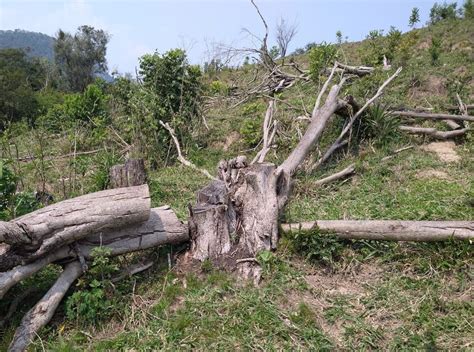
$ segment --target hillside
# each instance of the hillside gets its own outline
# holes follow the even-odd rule
[[[54,52],[53,48],[54,44],[54,38],[42,33],[27,31],[19,29],[13,30],[0,30],[0,49],[14,48],[15,49],[23,49],[30,57],[44,57],[51,61],[54,59]]]
[[[184,248],[171,246],[92,264],[92,272],[80,279],[66,303],[62,303],[51,323],[34,343],[31,350],[77,351],[156,350],[413,350],[445,350],[468,351],[472,349],[473,283],[472,243],[459,241],[432,243],[344,240],[314,232],[297,232],[283,236],[277,251],[257,259],[264,269],[261,286],[246,285],[206,261],[188,271],[179,265]],[[388,88],[376,108],[371,109],[352,130],[350,144],[313,173],[307,169],[338,134],[345,121],[340,115],[333,118],[317,147],[294,178],[294,190],[282,218],[285,223],[337,219],[474,220],[474,138],[471,132],[454,140],[440,142],[429,137],[401,133],[397,128],[402,122],[386,112],[389,108],[444,112],[458,104],[456,92],[466,104],[474,103],[474,21],[454,18],[403,34],[399,46],[407,49],[394,54],[391,71],[383,71],[377,63],[375,73],[350,82],[344,89],[342,96],[351,95],[360,103],[368,99],[399,65],[404,70]],[[115,86],[100,93],[96,85],[84,94],[62,99],[48,113],[38,117],[36,129],[18,123],[3,136],[2,159],[7,159],[21,179],[21,191],[45,189],[56,201],[106,188],[109,167],[127,158],[146,155],[152,206],[170,205],[182,220],[188,219],[188,204],[195,202],[196,194],[209,180],[201,173],[173,161],[172,144],[160,130],[149,135],[154,125],[151,119],[165,105],[160,101],[149,110],[142,101],[153,100],[144,93],[134,100],[134,87],[120,79]],[[249,160],[257,153],[268,97],[252,97],[244,102],[232,92],[248,91],[264,74],[260,71],[256,76],[250,64],[236,69],[227,68],[202,75],[206,85],[203,113],[207,126],[199,120],[193,120],[196,128],[187,134],[183,148],[186,157],[199,167],[214,172],[219,161],[247,153]],[[268,161],[280,164],[296,144],[309,122],[296,118],[312,110],[321,82],[308,81],[296,84],[276,96],[278,131],[274,147],[268,154]],[[0,333],[0,349],[7,347],[22,316],[55,280],[59,266],[51,266],[17,286],[6,296],[11,299],[29,289],[31,293]],[[337,59],[351,65],[365,65],[387,47],[387,36],[376,39],[338,45]],[[150,259],[155,263],[151,269],[106,287],[104,277],[122,267]],[[81,124],[60,120],[62,111],[80,116],[74,104],[81,99],[94,101],[93,108]],[[317,186],[316,181],[354,163],[356,171],[352,177],[322,186]],[[417,125],[447,130],[442,121],[417,121]],[[292,58],[305,69],[310,69],[310,53]],[[439,57],[433,61],[432,38],[440,38]],[[133,132],[143,142],[137,150],[131,149]],[[116,102],[124,96],[129,104],[123,108]],[[0,301],[0,313],[8,310],[6,301]],[[82,297],[87,304],[74,306]],[[155,147],[148,144],[150,140],[159,141]],[[177,119],[179,127],[187,123]]]

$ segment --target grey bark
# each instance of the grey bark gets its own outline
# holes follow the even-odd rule
[[[292,224],[282,224],[282,229],[287,232],[290,231],[307,231],[315,229],[325,232],[331,233],[341,238],[346,239],[383,240],[396,241],[424,241],[428,242],[437,241],[443,241],[452,239],[461,240],[474,240],[474,221],[412,221],[390,220],[317,220],[317,221]]]
[[[465,135],[469,130],[469,128],[466,128],[449,131],[439,131],[434,128],[415,127],[400,125],[399,129],[410,134],[417,134],[426,135],[436,139],[444,140],[461,136]]]
[[[410,111],[391,111],[390,114],[402,117],[413,117],[426,119],[433,120],[441,120],[464,121],[469,121],[474,122],[474,116],[464,115],[440,114],[442,113],[426,113]]]
[[[20,352],[25,351],[36,335],[38,331],[50,321],[56,309],[71,285],[82,273],[80,262],[76,261],[66,265],[64,270],[55,283],[45,295],[23,318],[21,324],[17,329],[8,350],[10,352]]]
[[[6,253],[0,254],[0,272],[10,269],[24,262],[31,262],[65,245],[79,240],[93,233],[98,233],[141,223],[147,220],[150,214],[150,198],[147,184],[141,186],[124,188],[102,191],[63,201],[38,210],[8,222],[0,222],[0,242],[4,242],[10,246]]]
[[[58,261],[75,259],[81,256],[86,259],[90,259],[92,250],[97,247],[102,246],[111,249],[111,256],[114,256],[155,247],[167,244],[177,244],[185,242],[189,240],[187,227],[178,219],[173,211],[168,206],[151,209],[150,216],[146,222],[140,225],[132,225],[119,230],[113,230],[99,234],[93,234],[77,242],[75,246],[64,246],[48,255],[28,264],[18,266],[8,271],[0,273],[0,300],[12,286],[33,275],[47,265]]]
[[[147,179],[145,168],[144,161],[143,159],[129,159],[123,164],[112,166],[109,173],[110,180],[110,184],[111,188],[118,188],[134,186],[138,186],[146,183]]]

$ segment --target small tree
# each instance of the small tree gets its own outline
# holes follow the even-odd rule
[[[419,13],[419,8],[415,7],[412,10],[409,20],[409,26],[413,29],[420,20]]]
[[[342,33],[339,29],[336,33],[336,40],[338,45],[341,45],[342,43]]]
[[[433,24],[443,20],[450,19],[455,19],[457,16],[457,3],[455,2],[449,4],[445,2],[442,4],[435,3],[431,9],[430,12],[430,23]]]
[[[279,53],[280,57],[285,57],[288,49],[289,44],[297,33],[297,28],[295,24],[289,26],[286,21],[282,17],[276,27],[276,40],[278,45]]]
[[[469,19],[474,19],[474,1],[472,0],[466,0],[463,5],[464,13],[464,18]]]
[[[102,73],[107,70],[106,53],[106,47],[109,40],[109,36],[104,30],[97,30],[90,26],[81,26],[74,36],[61,30],[58,32],[54,46],[55,60],[59,73],[65,84],[65,89],[77,92],[82,92],[87,86],[93,82],[97,73]]]

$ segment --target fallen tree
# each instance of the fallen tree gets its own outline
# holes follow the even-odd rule
[[[317,221],[292,224],[282,224],[282,230],[286,232],[303,231],[311,231],[315,230],[324,233],[329,233],[343,239],[374,240],[431,242],[435,241],[458,240],[470,240],[474,239],[474,221],[413,221],[391,220],[317,220]]]

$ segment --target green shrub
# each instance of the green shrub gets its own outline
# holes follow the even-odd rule
[[[435,65],[439,64],[439,60],[441,52],[441,38],[439,37],[432,37],[430,46],[429,51],[431,59],[431,65]]]
[[[311,231],[291,232],[290,240],[296,253],[303,255],[308,260],[315,263],[321,263],[325,265],[331,266],[341,257],[344,246],[343,242],[335,236],[330,234],[321,233],[317,230]]]
[[[212,95],[228,95],[229,89],[229,88],[226,83],[223,82],[218,80],[214,80],[216,81],[211,82],[208,89]]]
[[[110,280],[113,274],[117,272],[118,266],[109,258],[110,250],[103,247],[98,247],[93,250],[93,261],[89,269],[85,278],[77,284],[83,289],[73,293],[68,299],[66,303],[66,314],[68,319],[76,321],[77,324],[83,325],[96,323],[111,316],[114,308],[114,303],[109,292],[113,287]]]
[[[309,52],[309,58],[310,64],[309,69],[311,78],[316,82],[319,82],[321,75],[324,71],[337,57],[337,48],[335,45],[324,42],[320,44],[312,47]]]
[[[395,116],[388,113],[386,107],[380,104],[377,104],[368,109],[368,110],[361,122],[359,128],[363,138],[368,138],[373,140],[377,146],[382,146],[388,144],[398,138],[400,134],[398,129],[399,123],[399,119]]]
[[[250,147],[255,147],[260,141],[262,137],[262,133],[261,128],[262,128],[260,119],[255,118],[253,119],[246,119],[243,124],[239,131],[246,144]]]
[[[430,11],[430,23],[433,24],[443,20],[450,19],[455,19],[457,16],[457,4],[456,2],[450,3],[449,4],[445,2],[443,4],[439,4],[436,2],[433,6]]]

